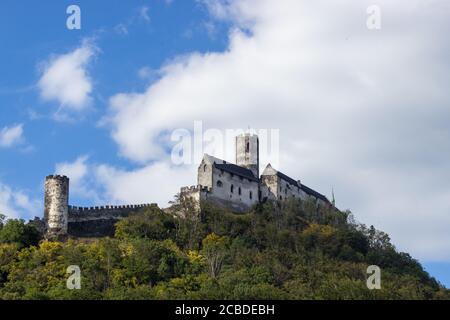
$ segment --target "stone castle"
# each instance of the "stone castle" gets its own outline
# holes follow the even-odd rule
[[[259,139],[256,134],[246,133],[236,137],[236,165],[206,154],[198,168],[198,182],[197,186],[181,188],[180,199],[193,199],[200,209],[200,203],[207,201],[237,213],[243,213],[249,211],[255,204],[267,201],[282,201],[292,198],[304,200],[311,199],[319,206],[331,204],[325,196],[302,184],[300,180],[296,180],[276,170],[269,163],[260,177],[259,172]],[[69,236],[78,237],[99,237],[113,235],[116,222],[145,207],[158,206],[154,204],[148,204],[117,206],[89,207],[81,207],[69,206],[69,177],[56,175],[51,175],[46,177],[45,186],[44,219],[46,238],[64,239]]]
[[[257,203],[268,201],[282,201],[291,198],[295,198],[303,200],[312,199],[319,205],[332,205],[325,196],[302,184],[300,180],[296,180],[276,170],[269,163],[260,177],[259,172],[259,139],[256,134],[246,133],[236,137],[235,143],[236,149],[236,165],[206,154],[205,154],[198,169],[198,182],[197,186],[181,188],[181,198],[192,198],[198,203],[205,201],[213,202],[217,205],[238,213],[246,212]]]

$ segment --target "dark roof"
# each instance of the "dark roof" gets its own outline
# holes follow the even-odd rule
[[[311,196],[313,196],[326,202],[327,203],[330,201],[323,195],[308,187],[302,184],[301,187],[302,190],[306,193]]]
[[[311,196],[316,197],[314,198],[320,199],[328,203],[329,201],[325,196],[306,186],[302,184],[300,184],[300,188],[306,193]],[[282,179],[288,182],[293,185],[298,186],[299,184],[298,182],[286,175],[280,172],[277,172],[277,175]]]
[[[214,166],[218,169],[231,173],[236,175],[251,180],[249,181],[254,181],[258,182],[260,180],[256,177],[255,177],[252,171],[248,169],[232,164],[219,164],[215,163]]]
[[[288,182],[293,185],[298,186],[298,181],[296,181],[288,176],[280,172],[277,172],[277,175],[282,179]]]

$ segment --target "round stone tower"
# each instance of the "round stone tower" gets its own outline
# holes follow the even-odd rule
[[[236,164],[251,170],[256,178],[259,178],[259,139],[257,135],[249,133],[245,133],[240,135],[236,137]]]
[[[45,187],[44,216],[46,228],[46,237],[59,239],[67,237],[68,227],[68,212],[69,190],[69,178],[65,176],[56,175],[46,176]]]

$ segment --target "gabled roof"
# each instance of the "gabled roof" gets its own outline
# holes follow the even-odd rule
[[[328,203],[329,201],[325,196],[319,193],[303,184],[276,170],[269,164],[268,164],[262,175],[264,176],[267,175],[276,175],[282,179],[295,186],[298,186],[303,191],[307,194],[316,198],[324,201]]]
[[[226,163],[228,164],[219,164],[215,163],[214,165],[217,169],[225,171],[247,179],[251,181],[255,181],[257,182],[260,180],[256,177],[255,177],[252,171],[243,167],[232,164]]]
[[[301,187],[302,190],[309,195],[321,200],[322,200],[327,203],[330,201],[323,195],[308,187],[302,184]]]
[[[226,161],[207,154],[204,154],[203,161],[204,159],[205,163],[211,164],[216,168],[241,177],[253,181],[259,182],[259,181],[258,177],[255,177],[252,171],[243,167],[230,163]]]

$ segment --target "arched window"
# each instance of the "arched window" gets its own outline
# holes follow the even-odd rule
[[[252,191],[250,191],[249,194],[249,198],[252,199],[253,197]]]
[[[239,187],[238,190],[238,194],[241,195],[242,194],[241,189],[241,187]]]
[[[230,193],[234,193],[234,185],[231,185],[230,191],[232,192]]]
[[[223,184],[219,179],[216,184],[218,188],[219,187],[223,187]]]
[[[206,172],[207,167],[206,163],[203,167],[203,171]]]

